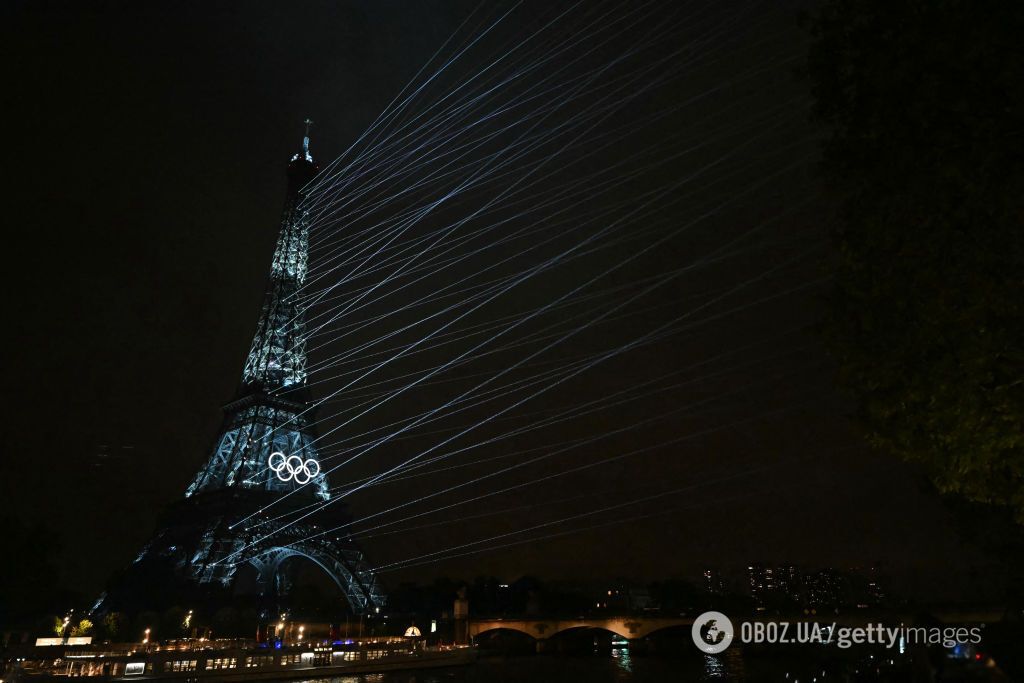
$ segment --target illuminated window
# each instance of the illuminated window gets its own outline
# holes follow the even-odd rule
[[[271,655],[261,655],[259,656],[250,656],[246,658],[246,668],[267,666],[273,664],[274,657]]]
[[[166,670],[173,671],[171,672],[194,671],[197,669],[197,660],[192,659],[190,660],[174,660],[168,663]]]
[[[216,658],[206,661],[206,670],[232,669],[237,667],[237,659],[232,657],[230,658]]]

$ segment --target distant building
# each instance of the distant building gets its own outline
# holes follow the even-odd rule
[[[602,590],[597,596],[594,604],[596,608],[614,611],[633,611],[647,609],[653,604],[649,589],[645,586],[628,584],[620,581]]]
[[[771,601],[776,602],[780,600],[800,601],[803,585],[803,576],[797,567],[793,565],[785,565],[772,567],[754,563],[747,566],[747,571],[750,594],[760,607]]]
[[[868,604],[875,605],[879,605],[886,601],[887,596],[877,575],[877,571],[873,566],[868,577],[867,592]]]
[[[747,579],[750,594],[760,608],[781,603],[793,603],[813,608],[830,606],[851,605],[862,607],[878,606],[886,601],[886,594],[876,568],[872,566],[866,570],[858,568],[842,571],[831,568],[803,571],[795,565],[768,566],[757,563],[747,565]],[[714,584],[716,575],[711,569],[705,572],[705,581],[709,588]]]
[[[765,568],[759,564],[752,564],[747,567],[748,582],[750,595],[759,603],[763,600],[766,590],[766,583]]]
[[[705,591],[710,595],[719,596],[725,593],[724,581],[721,571],[716,568],[706,568],[703,573]]]
[[[812,606],[833,606],[849,603],[848,580],[838,572],[830,568],[818,570],[818,571],[807,577],[806,582],[807,587],[806,596],[807,603]]]
[[[857,606],[863,608],[877,606],[886,602],[887,596],[880,578],[878,568],[870,565],[867,569],[860,569],[852,570],[851,582],[852,600]]]

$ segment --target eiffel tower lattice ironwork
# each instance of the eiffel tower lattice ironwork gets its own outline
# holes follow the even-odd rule
[[[291,557],[303,556],[321,567],[343,591],[353,612],[367,612],[384,606],[385,596],[363,555],[347,532],[348,515],[343,504],[333,503],[296,524],[277,528],[266,508],[273,501],[273,519],[331,497],[327,477],[320,469],[316,445],[314,415],[306,384],[305,310],[296,294],[305,281],[307,269],[309,220],[303,205],[303,187],[316,175],[317,167],[309,151],[309,120],[301,152],[294,155],[288,165],[288,192],[260,319],[244,367],[238,396],[224,407],[225,416],[211,455],[187,489],[183,500],[167,509],[154,536],[123,575],[114,581],[96,606],[111,609],[146,599],[144,592],[154,590],[154,577],[170,577],[167,582],[191,587],[199,595],[204,587],[230,588],[240,567],[249,564],[255,567],[260,595],[278,597],[288,583],[281,566]]]

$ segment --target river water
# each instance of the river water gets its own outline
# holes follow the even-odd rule
[[[369,674],[321,679],[311,679],[308,683],[571,683],[579,682],[590,683],[687,683],[705,681],[725,683],[744,683],[749,680],[741,655],[737,652],[727,652],[720,656],[671,657],[631,656],[627,649],[613,649],[609,655],[548,655],[500,657],[483,655],[474,665],[415,672],[411,671]],[[781,672],[777,677],[764,678],[757,676],[756,680],[770,680],[787,681]]]

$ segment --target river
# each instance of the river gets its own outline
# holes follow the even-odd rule
[[[737,652],[727,652],[720,656],[669,657],[631,656],[628,649],[612,649],[611,653],[589,655],[483,656],[472,666],[414,672],[397,672],[316,679],[310,679],[307,683],[610,683],[634,682],[641,683],[685,683],[707,681],[726,683],[744,683],[749,681],[742,656]],[[758,674],[756,680],[788,681],[780,669],[777,676],[771,675],[765,678]]]

